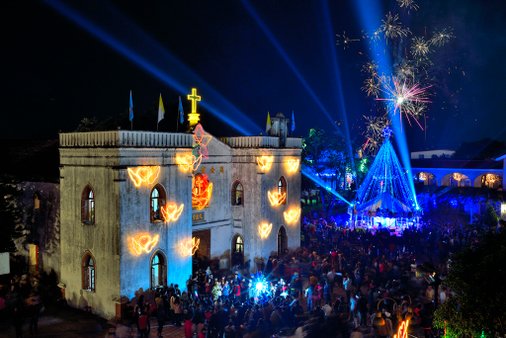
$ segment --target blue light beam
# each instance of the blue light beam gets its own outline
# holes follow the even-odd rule
[[[338,198],[346,203],[351,207],[353,206],[352,204],[336,191],[330,187],[327,183],[322,180],[308,168],[306,167],[302,167],[301,169],[301,173],[308,178],[318,185],[322,187],[329,192]]]
[[[255,21],[270,42],[296,77],[306,90],[310,96],[331,123],[335,127],[334,120],[331,115],[325,107],[321,101],[297,68],[281,45],[253,7],[248,0],[242,0],[243,5],[246,9],[249,14]],[[337,132],[341,134],[341,131],[336,127]]]
[[[44,2],[59,13],[120,54],[170,87],[177,91],[185,94],[189,88],[198,85],[206,96],[206,100],[202,101],[201,105],[213,115],[243,135],[258,135],[262,129],[245,114],[226,99],[210,85],[136,25],[112,7],[108,7],[104,13],[93,11],[95,22],[87,18],[76,10],[57,0],[52,0]],[[226,112],[237,118],[233,120],[222,112]]]
[[[380,2],[373,0],[358,0],[354,1],[361,23],[365,28],[368,33],[375,32],[381,24],[381,10],[379,6]],[[387,109],[394,133],[396,142],[398,146],[400,155],[401,163],[407,171],[409,177],[413,177],[410,159],[410,155],[405,135],[402,128],[402,122],[397,119],[394,115],[394,110],[388,107]],[[393,73],[392,62],[389,55],[382,48],[379,43],[371,43],[370,59],[373,59],[378,66],[379,73],[391,76]],[[419,207],[416,196],[414,182],[411,178],[408,183],[411,194],[417,208]]]
[[[322,0],[322,13],[324,18],[324,22],[327,29],[327,39],[329,44],[329,48],[333,62],[332,63],[332,67],[334,74],[334,79],[336,87],[337,97],[337,104],[339,105],[341,114],[342,115],[345,132],[345,140],[349,158],[350,158],[352,171],[356,172],[354,157],[354,154],[351,143],[351,139],[347,115],[346,105],[343,91],[340,68],[338,64],[338,57],[336,51],[336,47],[334,31],[329,11],[327,0]]]

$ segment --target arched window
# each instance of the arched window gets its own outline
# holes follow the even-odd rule
[[[95,206],[94,193],[92,188],[88,184],[83,191],[81,201],[81,215],[82,223],[91,225],[95,223]]]
[[[232,191],[232,205],[243,205],[244,201],[244,193],[242,184],[238,181],[237,181],[233,184]]]
[[[35,193],[33,197],[34,206],[34,210],[39,210],[40,208],[40,201],[41,203],[40,197],[38,193]]]
[[[158,251],[153,256],[151,260],[151,288],[155,288],[166,285],[166,261],[162,253]]]
[[[93,257],[89,251],[83,256],[82,263],[82,289],[89,291],[95,291],[95,261]]]
[[[238,234],[235,240],[234,247],[234,252],[243,253],[244,251],[244,243],[242,237],[239,235]]]
[[[166,196],[164,188],[161,185],[157,184],[153,189],[150,196],[151,200],[150,207],[150,218],[151,222],[163,222],[161,211],[161,207],[165,205],[166,201]]]
[[[281,194],[285,194],[286,197],[287,191],[287,185],[286,180],[283,176],[279,178],[278,185],[278,192],[281,196]],[[286,202],[287,198],[284,198],[283,202],[280,204],[286,204]]]
[[[231,259],[233,267],[234,266],[238,265],[242,265],[244,262],[244,243],[243,239],[241,235],[238,234],[233,237],[232,242],[232,254]]]

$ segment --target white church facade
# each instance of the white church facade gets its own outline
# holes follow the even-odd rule
[[[89,132],[63,133],[59,134],[60,168],[60,248],[61,256],[60,279],[65,287],[65,297],[70,305],[87,308],[107,318],[117,316],[117,304],[122,296],[131,298],[139,288],[146,289],[172,283],[178,284],[184,289],[187,280],[192,273],[192,258],[196,256],[221,260],[223,269],[238,263],[267,257],[273,253],[282,253],[300,247],[301,139],[287,137],[287,119],[280,115],[273,119],[271,136],[234,137],[218,139],[207,133],[198,124],[193,133],[172,133],[122,130]]]

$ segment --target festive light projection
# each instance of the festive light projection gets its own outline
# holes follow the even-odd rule
[[[213,184],[209,181],[207,175],[203,174],[198,174],[193,177],[192,184],[192,208],[197,210],[201,210],[205,208],[209,205],[212,195],[213,188]]]
[[[190,128],[194,126],[199,122],[200,118],[200,114],[197,113],[197,102],[201,102],[201,96],[197,95],[197,89],[192,87],[191,92],[191,93],[187,95],[187,99],[192,102],[191,103],[191,113],[188,114],[188,120]]]
[[[284,192],[280,192],[276,190],[276,191],[271,192],[271,191],[266,192],[268,193],[268,198],[271,205],[271,206],[276,207],[280,205],[285,203],[286,199],[286,193]]]
[[[272,223],[263,222],[258,225],[258,232],[261,239],[266,239],[269,235],[271,233],[272,227]]]
[[[150,253],[153,249],[158,243],[159,239],[159,235],[157,234],[153,236],[149,233],[138,233],[127,237],[128,245],[129,250],[132,255],[137,256],[144,254]]]
[[[193,256],[198,249],[200,244],[200,238],[196,237],[191,237],[193,238],[188,238],[181,240],[178,244],[178,248],[179,254],[183,257]]]
[[[199,124],[195,127],[194,132],[193,138],[195,142],[195,143],[201,147],[207,147],[212,138],[208,133],[206,133],[201,124]]]
[[[128,168],[127,170],[130,178],[135,187],[139,187],[144,184],[145,185],[150,185],[154,183],[157,179],[159,175],[160,171],[160,166],[142,166],[134,168]]]
[[[176,155],[176,163],[179,167],[180,170],[187,173],[196,171],[200,165],[202,161],[202,154],[197,157],[196,157],[192,154],[186,154],[184,155]]]
[[[298,159],[288,159],[285,164],[288,173],[293,174],[297,172],[299,168],[300,162],[300,160]]]
[[[288,210],[283,212],[284,219],[287,224],[292,224],[296,223],[299,219],[301,214],[301,208],[299,207],[293,207]]]
[[[271,169],[274,158],[273,156],[268,156],[265,155],[261,156],[257,156],[256,160],[259,167],[262,172],[267,172]]]
[[[408,332],[409,324],[410,320],[409,319],[407,320],[402,321],[398,328],[397,334],[394,334],[393,338],[407,338],[408,336]]]
[[[184,204],[182,202],[178,207],[177,203],[173,202],[169,202],[162,206],[161,207],[161,211],[162,217],[165,223],[174,222],[176,222],[179,218],[184,208]]]

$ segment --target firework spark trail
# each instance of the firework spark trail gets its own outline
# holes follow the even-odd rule
[[[422,37],[414,37],[412,41],[412,45],[411,46],[410,51],[413,57],[418,58],[423,58],[427,57],[430,51],[430,43],[427,41]]]
[[[386,16],[382,21],[382,25],[380,27],[380,31],[384,33],[385,37],[391,39],[400,38],[408,36],[410,32],[409,28],[403,27],[399,20],[399,15],[388,12]]]
[[[386,79],[382,83],[384,87],[380,90],[388,96],[384,98],[376,98],[376,100],[390,102],[394,107],[393,114],[399,113],[399,118],[402,123],[403,114],[410,126],[412,118],[415,121],[423,131],[423,127],[418,120],[420,118],[421,106],[431,102],[427,95],[427,90],[431,86],[423,87],[418,83],[410,84],[405,81],[400,82],[395,78],[390,81],[394,82],[392,87]]]
[[[430,44],[437,47],[441,47],[448,43],[454,36],[452,31],[451,28],[444,28],[442,29],[434,32],[432,37],[429,41]]]
[[[419,5],[413,0],[397,0],[398,5],[402,8],[406,8],[409,12],[409,10],[413,10],[415,11],[419,9]]]

